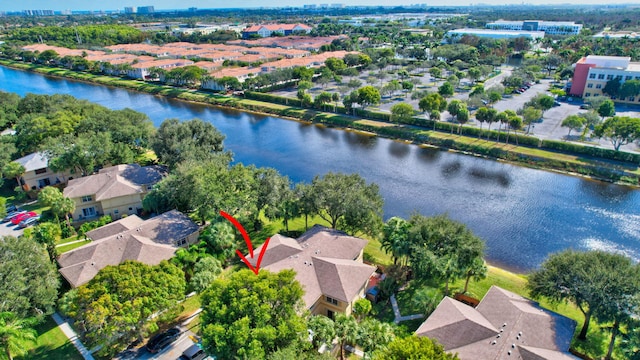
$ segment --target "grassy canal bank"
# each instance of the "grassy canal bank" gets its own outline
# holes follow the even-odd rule
[[[245,97],[227,96],[204,91],[179,88],[136,80],[100,75],[41,65],[18,62],[2,59],[0,65],[47,75],[126,89],[198,103],[250,112],[254,112],[366,133],[424,146],[430,146],[508,162],[528,167],[548,170],[589,177],[600,180],[638,186],[640,173],[640,154],[620,152],[558,141],[540,141],[539,139],[521,134],[511,133],[509,143],[487,140],[501,138],[504,142],[505,135],[497,132],[462,126],[458,135],[458,125],[444,122],[433,123],[416,117],[407,123],[401,124],[387,122],[388,114],[358,111],[370,119],[297,107],[298,99],[289,99],[266,94],[246,93]],[[343,108],[336,109],[344,112]]]

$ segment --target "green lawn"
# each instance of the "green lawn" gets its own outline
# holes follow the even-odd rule
[[[69,251],[82,246],[91,242],[90,240],[85,240],[83,241],[58,247],[55,247],[59,254],[61,254]]]
[[[23,357],[16,357],[16,359],[43,360],[56,360],[63,359],[68,360],[83,359],[78,351],[57,326],[54,320],[48,315],[45,322],[41,324],[36,328],[38,335],[36,342],[28,349],[28,354]]]

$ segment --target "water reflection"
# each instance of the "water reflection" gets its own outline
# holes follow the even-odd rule
[[[410,150],[410,146],[407,144],[396,141],[391,141],[388,148],[390,154],[395,157],[398,158],[402,158],[409,154]]]
[[[611,203],[616,203],[624,201],[634,194],[636,190],[632,187],[587,179],[582,179],[580,182],[580,187],[590,195],[594,195],[598,197],[602,200]]]
[[[369,136],[361,134],[351,131],[343,131],[343,137],[347,145],[351,148],[359,148],[370,149],[374,147],[377,143],[377,136]]]
[[[419,147],[417,153],[417,159],[426,163],[433,163],[439,161],[439,159],[441,155],[442,150],[438,149],[439,148],[423,147]]]
[[[494,183],[499,185],[503,187],[508,187],[511,182],[509,175],[505,172],[501,171],[492,171],[482,168],[477,167],[473,167],[468,171],[468,175],[475,180],[479,180],[483,182]]]
[[[338,141],[338,139],[339,133],[333,129],[328,128],[324,125],[320,124],[314,124],[315,133],[326,139],[329,139],[334,141]]]
[[[452,178],[457,176],[462,168],[462,165],[460,161],[452,161],[454,162],[449,162],[442,165],[441,170],[441,174],[446,178]]]

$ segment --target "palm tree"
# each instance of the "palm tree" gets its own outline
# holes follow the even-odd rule
[[[406,258],[409,254],[409,249],[408,232],[410,225],[406,220],[397,217],[393,217],[387,221],[383,228],[384,237],[383,237],[381,246],[384,251],[391,254],[395,264],[397,264],[399,260],[405,259],[405,266],[406,264]]]
[[[392,341],[395,337],[393,330],[390,324],[382,322],[376,319],[367,319],[362,322],[358,328],[358,341],[361,345],[365,353],[364,358],[366,359],[370,359],[373,352],[385,346]]]
[[[336,331],[336,336],[338,340],[340,347],[340,359],[343,360],[345,359],[345,353],[344,348],[346,344],[352,344],[356,342],[358,337],[358,326],[357,322],[355,318],[351,316],[347,316],[343,314],[337,314],[334,322]]]
[[[27,343],[35,341],[37,333],[33,328],[35,324],[35,318],[18,319],[12,312],[2,312],[0,315],[0,346],[9,360],[13,359],[13,355],[24,355]]]
[[[23,174],[24,174],[25,170],[24,166],[17,162],[13,161],[6,164],[2,170],[3,174],[7,177],[13,177],[16,179],[18,187],[22,189],[22,185],[20,179]]]

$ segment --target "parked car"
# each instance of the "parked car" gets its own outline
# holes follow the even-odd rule
[[[7,206],[6,204],[6,212],[9,213],[14,211],[18,211],[19,210],[17,206],[12,204],[8,204]]]
[[[146,345],[147,350],[152,353],[156,353],[164,349],[174,342],[178,339],[181,333],[180,329],[176,328],[172,328],[164,332],[156,335],[149,340]]]
[[[18,225],[18,227],[23,228],[25,228],[37,224],[40,218],[40,216],[36,216],[34,217],[30,217],[26,219],[21,221]]]
[[[580,104],[580,109],[584,109],[586,110],[591,109],[591,105],[589,104],[582,104],[581,106]]]
[[[17,225],[22,221],[31,217],[34,217],[38,215],[38,214],[32,211],[28,212],[25,212],[17,215],[11,218],[11,220],[10,220],[13,225]]]
[[[558,101],[554,101],[554,102],[553,106],[556,107],[557,106],[561,106],[561,103]]]
[[[2,222],[7,222],[13,218],[14,217],[20,214],[26,213],[26,211],[22,210],[15,210],[17,211],[8,212],[6,216],[2,219]]]
[[[208,358],[208,355],[196,344],[194,344],[183,352],[181,356],[180,356],[178,360],[203,360]]]

